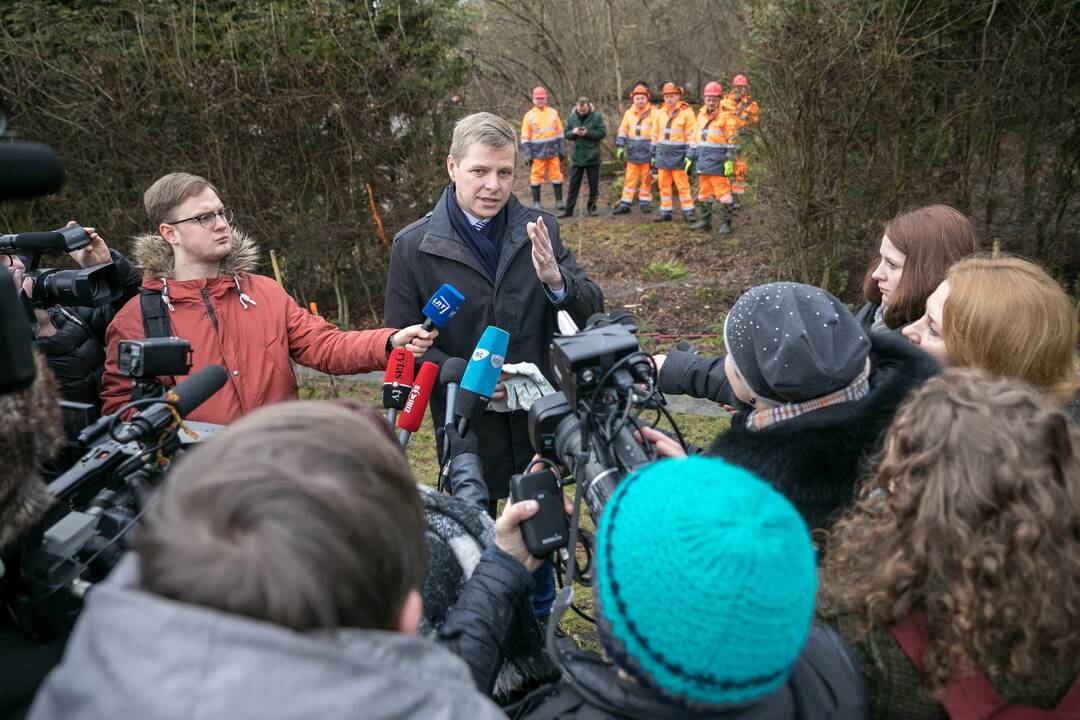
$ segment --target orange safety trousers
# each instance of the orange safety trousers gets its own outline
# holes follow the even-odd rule
[[[681,211],[686,212],[694,210],[694,200],[690,190],[690,183],[686,170],[658,168],[658,183],[660,194],[660,212],[669,214],[673,211],[672,188],[673,181],[677,189],[680,201]]]
[[[632,203],[636,189],[640,203],[650,203],[652,199],[651,186],[652,181],[650,163],[631,163],[627,162],[625,168],[625,179],[621,198],[621,202],[628,205]]]
[[[746,193],[746,175],[748,167],[745,157],[740,155],[735,161],[734,166],[734,174],[732,182],[732,192],[738,194]]]
[[[730,204],[732,201],[732,192],[731,185],[727,177],[722,175],[710,175],[698,174],[698,202],[703,202],[715,199],[725,204]]]
[[[533,159],[531,163],[530,172],[530,184],[533,186],[539,186],[543,184],[546,171],[550,180],[553,184],[561,184],[563,180],[560,158],[556,156],[544,159]]]

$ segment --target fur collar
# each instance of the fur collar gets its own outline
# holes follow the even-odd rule
[[[146,277],[171,279],[174,275],[174,254],[168,243],[158,233],[147,233],[132,238],[135,263],[142,267]],[[260,261],[261,250],[255,241],[244,232],[233,228],[230,253],[221,261],[221,275],[236,275],[255,272]]]

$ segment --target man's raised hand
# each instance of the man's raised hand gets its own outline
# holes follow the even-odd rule
[[[532,243],[531,257],[538,279],[545,284],[554,292],[561,292],[565,286],[561,270],[555,258],[548,231],[542,217],[538,217],[536,222],[527,223],[527,233]]]

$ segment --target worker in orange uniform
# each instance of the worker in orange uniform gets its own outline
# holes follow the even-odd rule
[[[625,161],[624,185],[620,201],[612,214],[626,214],[630,212],[635,192],[637,192],[640,210],[643,214],[651,212],[652,191],[651,164],[652,152],[651,148],[653,124],[658,111],[650,102],[648,87],[642,83],[637,83],[631,92],[632,107],[625,112],[616,139],[616,156],[621,161]]]
[[[659,109],[654,119],[651,146],[654,163],[658,170],[658,182],[660,194],[660,215],[654,222],[671,221],[673,209],[672,184],[676,186],[684,219],[687,223],[694,221],[694,201],[691,194],[688,173],[692,161],[687,156],[691,139],[696,135],[697,127],[695,116],[691,106],[682,99],[683,89],[668,81],[662,88],[664,103]]]
[[[525,164],[530,167],[530,183],[534,208],[541,208],[541,189],[546,173],[553,186],[557,209],[564,209],[562,190],[563,175],[561,168],[561,157],[564,152],[564,127],[558,112],[547,106],[547,90],[539,85],[532,92],[533,107],[523,117],[521,128],[521,147]]]
[[[698,177],[698,190],[697,203],[701,216],[700,220],[691,227],[695,230],[711,230],[715,206],[719,201],[724,219],[718,234],[725,235],[732,233],[731,220],[733,199],[729,177],[733,173],[734,145],[738,130],[738,122],[734,114],[724,107],[722,86],[717,82],[713,81],[706,84],[703,93],[705,104],[700,110],[696,119],[698,130],[691,142],[688,157],[693,161]]]
[[[742,148],[750,141],[759,121],[759,105],[751,98],[746,75],[738,74],[733,79],[732,83],[733,89],[727,98],[734,108],[733,113],[737,120],[739,130],[737,144]],[[741,206],[740,200],[742,195],[746,190],[746,181],[747,163],[744,154],[737,148],[732,185],[735,209]]]

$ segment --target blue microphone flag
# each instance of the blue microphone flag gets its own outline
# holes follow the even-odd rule
[[[488,326],[476,346],[463,376],[460,388],[490,399],[498,380],[508,347],[509,333],[495,326]]]
[[[448,322],[453,318],[465,300],[464,296],[450,284],[443,284],[431,297],[423,309],[423,315],[439,328],[445,327]]]

